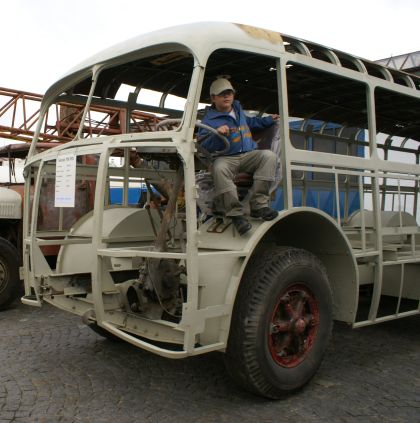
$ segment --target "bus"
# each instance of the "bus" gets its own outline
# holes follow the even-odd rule
[[[420,78],[331,48],[269,30],[233,23],[204,22],[169,28],[139,36],[104,51],[78,65],[48,89],[42,103],[38,125],[25,166],[25,199],[23,241],[24,304],[40,306],[45,302],[81,317],[88,326],[105,337],[122,339],[138,347],[168,358],[180,358],[215,351],[224,353],[227,371],[242,388],[268,398],[279,398],[304,386],[316,374],[328,345],[334,320],[348,323],[356,328],[420,313],[420,233],[419,228]],[[277,178],[272,190],[272,204],[280,213],[273,221],[252,220],[252,229],[240,237],[230,219],[203,206],[206,193],[211,192],[211,165],[223,151],[208,153],[197,138],[198,129],[215,130],[201,122],[210,103],[209,86],[218,77],[229,78],[246,113],[253,116],[280,115],[276,129],[268,142],[266,134],[253,134],[257,147],[275,150],[278,159]],[[38,147],[39,134],[57,126],[72,139],[47,150]],[[245,210],[252,175],[237,179]],[[110,193],[112,186],[121,188],[121,200],[112,202]],[[44,215],[45,205],[55,206],[56,214]],[[101,108],[120,110],[117,115],[101,114]],[[129,202],[129,193],[138,190],[140,199]],[[56,249],[56,255],[47,257],[45,250]]]

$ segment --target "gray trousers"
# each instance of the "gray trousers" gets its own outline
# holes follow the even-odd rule
[[[251,210],[256,210],[269,206],[269,193],[271,185],[275,178],[277,159],[276,155],[270,150],[256,150],[229,156],[225,156],[217,157],[213,163],[212,172],[215,188],[215,204],[217,210],[224,211],[226,216],[239,216],[244,214],[242,203],[238,199],[237,189],[233,181],[234,175],[238,173],[245,172],[253,174],[253,184],[249,201]]]

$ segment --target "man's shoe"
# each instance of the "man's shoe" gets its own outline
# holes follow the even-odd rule
[[[264,207],[259,209],[251,211],[251,217],[256,218],[261,218],[266,221],[270,221],[274,219],[278,216],[278,211],[275,210],[269,207]]]
[[[231,217],[233,224],[240,235],[243,235],[251,229],[252,227],[251,223],[244,217],[242,216],[235,216]]]

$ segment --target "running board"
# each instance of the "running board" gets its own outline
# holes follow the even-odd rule
[[[21,298],[21,302],[26,305],[41,307],[42,306],[41,301],[36,298],[36,295],[26,295],[22,297]]]

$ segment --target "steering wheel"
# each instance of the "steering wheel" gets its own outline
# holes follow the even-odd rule
[[[207,134],[199,140],[197,138],[197,143],[200,144],[207,138],[211,135],[216,135],[220,139],[221,139],[224,144],[224,149],[220,150],[210,153],[213,157],[226,154],[230,147],[229,140],[224,136],[219,133],[216,129],[208,125],[204,124],[200,122],[196,122],[195,125],[196,127],[201,128],[206,130],[210,133]],[[170,125],[179,124],[181,123],[182,119],[178,118],[172,119],[166,119],[159,122],[156,126],[158,130],[161,128],[168,131]],[[199,146],[203,149],[205,148]]]

